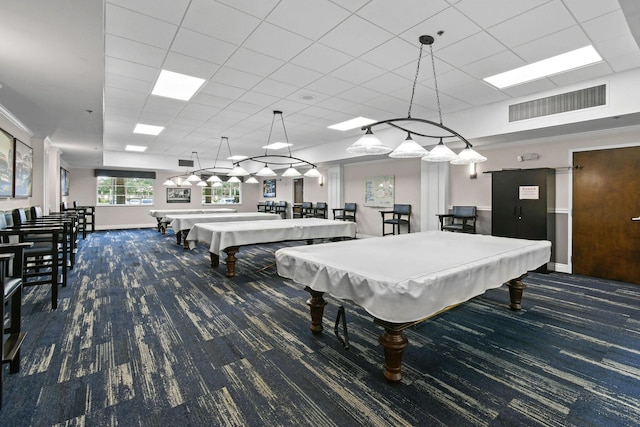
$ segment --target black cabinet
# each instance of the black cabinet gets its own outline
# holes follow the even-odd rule
[[[492,175],[492,235],[496,236],[520,238],[538,240],[548,240],[552,242],[552,250],[555,245],[555,170],[548,168],[494,171]]]

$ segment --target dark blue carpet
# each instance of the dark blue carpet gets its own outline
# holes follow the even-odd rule
[[[23,305],[25,337],[20,374],[10,375],[4,366],[4,404],[0,414],[1,426],[161,426],[261,426],[265,425],[366,426],[637,426],[640,418],[640,286],[566,274],[532,274],[527,278],[522,312],[509,311],[507,287],[499,288],[405,331],[410,343],[404,357],[402,383],[391,385],[382,376],[383,352],[377,340],[382,331],[363,310],[353,305],[346,305],[351,348],[345,351],[332,333],[337,305],[331,298],[325,312],[325,332],[317,337],[309,332],[308,294],[300,286],[279,278],[273,268],[256,271],[274,261],[273,252],[284,244],[240,248],[236,279],[226,279],[224,265],[212,270],[205,247],[187,252],[177,245],[172,233],[163,236],[151,229],[91,233],[80,245],[77,264],[69,277],[69,286],[60,289],[60,307],[52,312],[48,288],[26,288]]]

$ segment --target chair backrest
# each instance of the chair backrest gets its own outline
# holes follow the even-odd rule
[[[278,204],[278,206],[282,207],[286,207],[287,205],[287,201],[279,201]]]
[[[30,210],[31,218],[34,219],[40,218],[43,217],[43,212],[41,207],[39,206],[31,206]]]
[[[2,213],[0,216],[0,230],[6,229],[8,225],[7,224],[5,213]]]
[[[327,203],[325,202],[317,202],[316,207],[316,209],[325,210],[327,209]]]
[[[311,209],[312,207],[312,202],[303,202],[302,204],[302,208],[305,209]]]
[[[17,208],[12,211],[13,223],[17,225],[20,225],[27,222],[28,221],[26,213],[24,209],[25,208]]]
[[[73,207],[76,208],[78,207],[78,202],[74,200],[73,203]]]
[[[357,204],[355,203],[345,203],[344,206],[344,211],[351,212],[355,212],[356,210]]]
[[[471,217],[476,216],[476,206],[453,206],[453,212],[454,217]]]
[[[411,205],[409,204],[394,204],[393,213],[399,215],[410,215],[411,213]]]
[[[67,201],[63,201],[62,203],[61,201],[60,207],[61,205],[61,210],[63,211],[68,209],[68,205]]]

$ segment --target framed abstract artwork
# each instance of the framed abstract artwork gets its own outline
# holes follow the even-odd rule
[[[366,177],[364,181],[364,206],[377,207],[393,207],[395,190],[394,185],[394,175],[386,176]]]
[[[14,176],[13,172],[14,156],[14,137],[0,128],[0,197],[4,197],[8,198],[13,196],[13,182]]]
[[[14,187],[13,196],[17,198],[26,197],[32,197],[33,167],[33,149],[17,139],[15,139],[14,164]]]

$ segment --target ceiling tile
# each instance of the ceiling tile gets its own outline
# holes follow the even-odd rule
[[[252,90],[257,92],[282,98],[287,96],[299,89],[296,86],[267,78],[263,80],[254,86]]]
[[[169,52],[165,60],[162,68],[171,71],[196,77],[207,79],[215,73],[220,67],[220,65],[202,60],[175,52]]]
[[[435,52],[481,31],[480,27],[466,16],[455,8],[450,7],[445,9],[416,26],[409,29],[401,34],[401,38],[408,42],[417,49],[419,48],[419,37],[423,35],[431,35],[435,40],[433,46],[434,53]],[[424,50],[424,54],[428,53],[429,48],[425,45]],[[443,31],[443,35],[438,35],[439,31]]]
[[[550,76],[549,79],[559,86],[571,85],[575,83],[610,75],[614,72],[606,62],[602,62],[591,65],[567,72],[558,74],[553,76]]]
[[[165,49],[169,47],[176,33],[178,26],[117,6],[112,5],[107,3],[105,7],[105,33],[133,40],[138,42]]]
[[[449,64],[455,67],[460,67],[494,55],[504,50],[505,47],[488,34],[484,32],[481,32],[437,51],[436,57]],[[436,68],[440,73],[445,71],[441,70],[436,64]]]
[[[258,1],[252,0],[216,0],[219,2],[254,16],[260,19],[264,19],[279,2],[281,0],[262,0]]]
[[[282,0],[266,19],[266,21],[295,33],[314,40],[325,34],[349,16],[349,12],[342,8],[325,0],[307,0],[303,1],[295,0]]]
[[[620,6],[617,0],[600,0],[596,1],[574,0],[563,0],[564,2],[571,11],[572,15],[580,22],[584,22],[600,16],[620,9]]]
[[[281,60],[244,48],[238,48],[225,64],[225,65],[240,70],[251,70],[251,73],[265,77],[269,75],[286,63]]]
[[[387,73],[362,84],[362,86],[382,93],[388,93],[396,91],[405,88],[410,91],[413,82],[394,73]]]
[[[105,87],[112,87],[135,92],[138,92],[146,95],[150,92],[153,86],[150,82],[145,81],[131,78],[117,74],[105,73]]]
[[[356,12],[357,14],[368,21],[373,23],[395,34],[405,31],[407,27],[412,27],[431,17],[449,6],[444,0],[430,0],[427,6],[424,0],[407,0],[399,1],[377,0],[373,0]]]
[[[192,0],[189,8],[182,23],[183,27],[217,38],[236,45],[241,45],[260,23],[260,19],[215,1],[205,0]]]
[[[106,4],[117,5],[149,16],[161,20],[177,25],[180,24],[189,3],[189,0],[137,0],[133,2],[129,0],[107,0]]]
[[[506,46],[511,47],[517,46],[578,24],[560,0],[554,0],[492,27],[487,30],[490,34]],[[544,21],[544,25],[539,24]]]
[[[262,80],[262,77],[242,71],[230,68],[231,67],[221,67],[211,80],[211,81],[222,84],[233,86],[237,88],[248,89],[252,88],[255,85]]]
[[[402,39],[395,37],[384,43],[375,49],[368,52],[361,56],[360,59],[375,65],[389,71],[395,69],[399,66],[407,64],[412,62],[417,63],[419,52],[419,43],[414,43],[413,45]]]
[[[155,82],[158,75],[158,71],[157,68],[107,56],[105,59],[105,72],[106,72],[149,82]]]
[[[306,87],[312,90],[325,94],[330,95],[336,95],[348,89],[352,88],[354,84],[345,81],[331,76],[326,75],[311,83]]]
[[[312,70],[288,63],[271,74],[270,79],[292,84],[298,86],[305,86],[315,80],[316,80],[322,76],[322,74]]]
[[[356,84],[360,84],[385,74],[385,70],[374,65],[370,64],[358,59],[356,59],[351,62],[330,73],[331,76],[336,78]]]
[[[324,73],[330,72],[352,60],[353,57],[321,44],[314,43],[291,60],[291,62],[297,65]]]
[[[210,63],[223,64],[237,48],[237,46],[215,38],[183,28],[181,28],[178,32],[171,49],[175,52],[203,60]]]
[[[126,39],[110,35],[105,35],[105,56],[120,59],[144,65],[155,67],[160,67],[165,57],[165,50]]]
[[[319,40],[320,43],[353,56],[359,56],[379,46],[392,38],[393,34],[357,16],[353,15]]]
[[[476,0],[462,0],[454,6],[481,27],[487,28],[506,21],[524,13],[545,3],[549,2],[549,0],[520,0],[516,1],[510,0],[493,0],[489,3],[485,2],[479,2]]]
[[[295,56],[311,45],[312,41],[288,31],[265,22],[263,22],[249,37],[246,41],[243,46],[253,50],[284,61],[288,61]]]
[[[580,48],[590,45],[590,41],[580,26],[576,25],[560,31],[513,48],[513,52],[522,58],[528,63],[531,63],[545,59]]]

